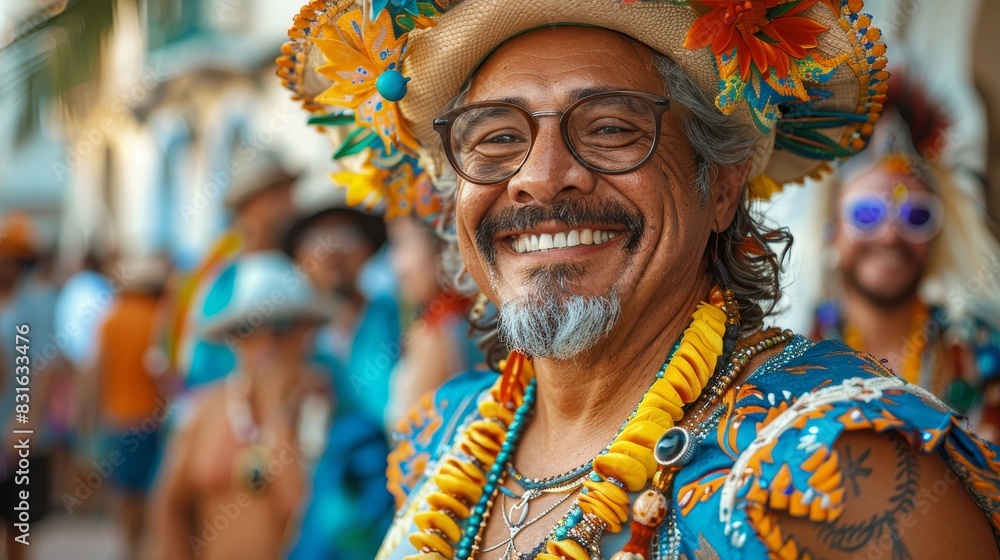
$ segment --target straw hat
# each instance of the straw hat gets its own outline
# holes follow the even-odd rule
[[[297,176],[289,171],[281,164],[278,155],[272,152],[265,150],[248,160],[235,174],[229,187],[224,194],[223,201],[225,208],[232,213],[250,201],[253,197],[270,189],[290,184],[296,180]]]
[[[502,43],[523,32],[547,25],[596,26],[622,32],[674,60],[690,75],[721,112],[753,129],[758,137],[750,175],[751,194],[765,197],[785,183],[798,181],[822,168],[823,162],[852,155],[863,148],[881,109],[886,74],[880,32],[860,10],[861,0],[690,0],[684,3],[670,0],[510,0],[370,0],[362,4],[352,0],[314,0],[297,15],[278,63],[281,80],[308,111],[319,114],[311,122],[326,126],[352,122],[357,128],[347,141],[387,155],[399,151],[413,156],[413,177],[420,177],[426,170],[434,181],[447,173],[447,164],[431,125],[487,56]]]

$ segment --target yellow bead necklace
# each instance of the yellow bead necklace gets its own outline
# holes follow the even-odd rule
[[[540,560],[588,560],[592,552],[580,542],[597,543],[603,531],[619,532],[629,513],[629,492],[637,492],[646,486],[660,468],[654,450],[656,442],[684,416],[685,406],[695,402],[711,379],[723,349],[723,338],[727,325],[738,319],[737,305],[729,289],[724,295],[717,287],[713,292],[710,304],[702,302],[695,311],[676,351],[664,369],[664,376],[655,380],[640,402],[633,416],[606,450],[594,460],[592,472],[585,479],[569,516],[553,531],[536,558]],[[409,539],[419,552],[407,559],[474,558],[480,547],[480,540],[509,459],[534,400],[534,373],[530,359],[512,352],[502,367],[503,373],[478,406],[481,419],[474,421],[463,431],[452,450],[442,458],[430,480],[437,488],[425,499],[429,509],[415,515],[415,522],[419,530],[410,534]]]

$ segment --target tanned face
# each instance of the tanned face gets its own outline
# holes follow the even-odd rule
[[[875,194],[892,201],[894,189],[902,184],[909,193],[930,192],[926,185],[910,175],[898,173],[883,166],[877,166],[843,185],[839,194],[839,211],[834,246],[839,254],[839,268],[844,284],[877,305],[889,307],[906,303],[915,295],[926,270],[932,242],[913,243],[900,236],[898,226],[891,222],[882,224],[871,235],[861,236],[854,234],[844,221],[842,213],[844,205],[857,196]]]
[[[539,117],[539,130],[529,156],[520,171],[503,183],[487,186],[460,181],[457,193],[458,240],[469,273],[492,300],[501,304],[547,293],[556,298],[617,294],[624,321],[641,321],[649,307],[662,302],[671,285],[690,286],[705,273],[703,256],[714,223],[727,227],[735,208],[734,203],[701,205],[695,187],[696,169],[694,153],[683,132],[679,115],[665,114],[658,147],[646,165],[628,173],[613,175],[588,170],[573,157],[561,136],[557,117]],[[653,66],[651,49],[615,32],[594,28],[558,27],[532,31],[512,39],[495,51],[475,73],[465,103],[490,100],[512,101],[530,111],[562,111],[584,95],[613,90],[630,90],[665,95],[665,82]],[[580,245],[542,252],[517,252],[515,245],[522,236],[547,234],[582,235],[583,230],[607,232],[613,238],[601,244]]]

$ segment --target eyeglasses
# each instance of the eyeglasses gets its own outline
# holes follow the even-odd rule
[[[576,160],[587,169],[606,174],[623,174],[637,169],[648,161],[658,144],[663,114],[668,111],[687,117],[694,116],[689,110],[662,96],[643,92],[627,91],[610,91],[587,96],[575,102],[564,111],[538,111],[533,113],[518,105],[500,101],[489,101],[474,103],[450,110],[434,120],[433,126],[441,137],[447,158],[459,176],[469,182],[481,185],[493,185],[509,179],[521,169],[531,150],[539,128],[538,117],[558,117],[563,140]]]
[[[866,194],[847,199],[842,208],[843,218],[853,234],[863,240],[874,240],[881,235],[883,225],[891,220],[895,224],[896,230],[903,239],[912,243],[924,243],[930,241],[939,233],[943,223],[943,209],[939,198],[931,193],[919,192],[910,192],[904,188],[901,190],[897,188],[892,201],[889,197]]]

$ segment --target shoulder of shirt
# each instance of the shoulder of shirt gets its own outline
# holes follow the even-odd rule
[[[397,500],[397,507],[401,507],[414,489],[421,484],[429,468],[447,448],[460,428],[476,410],[481,395],[490,388],[498,376],[495,372],[473,370],[454,377],[433,393],[426,393],[408,411],[394,429],[393,438],[393,450],[390,454],[387,468],[388,486]]]
[[[781,513],[820,522],[834,520],[843,512],[845,493],[842,471],[846,462],[833,447],[842,434],[853,431],[899,434],[911,447],[924,453],[941,452],[950,465],[959,465],[964,479],[973,486],[998,490],[997,448],[970,435],[963,427],[961,419],[930,393],[897,377],[877,359],[834,340],[813,344],[797,336],[783,352],[765,362],[742,384],[731,391],[724,399],[726,409],[719,422],[717,441],[723,452],[734,460],[732,468],[707,475],[686,485],[682,492],[720,494],[720,518],[727,532],[735,531],[732,542],[741,542],[749,529],[756,533],[753,546],[778,540],[776,516]],[[1000,504],[996,498],[980,492],[975,498],[986,511],[996,511]]]

